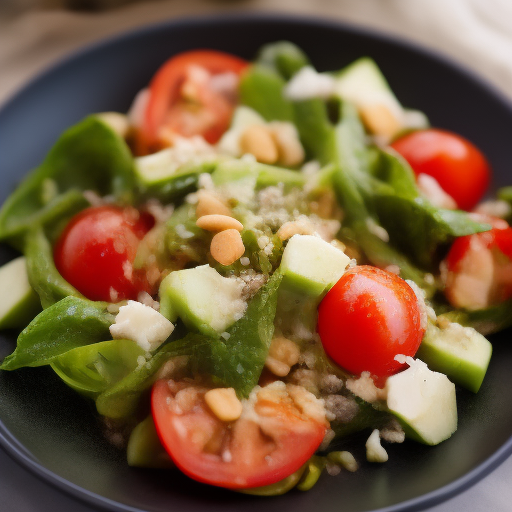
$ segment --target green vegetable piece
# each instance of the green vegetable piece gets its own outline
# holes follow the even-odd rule
[[[46,309],[67,296],[72,296],[83,298],[83,295],[64,279],[55,267],[52,248],[41,227],[28,232],[26,243],[25,251],[27,262],[28,279],[33,288],[39,296],[42,307]]]
[[[431,370],[445,374],[451,380],[475,393],[479,390],[487,370],[492,352],[492,345],[487,339],[471,327],[464,327],[456,323],[450,323],[445,327],[439,328],[429,323],[428,327],[416,356],[427,364]]]
[[[273,484],[265,486],[241,490],[240,492],[246,494],[260,496],[276,496],[285,494],[296,486],[301,479],[306,469],[306,464],[298,470],[282,480]]]
[[[291,288],[315,298],[319,297],[337,282],[344,273],[351,259],[341,251],[319,237],[308,235],[295,235],[288,242],[282,256],[281,267],[284,277],[284,283]]]
[[[15,328],[26,326],[41,309],[38,295],[34,291],[30,285],[28,279],[26,267],[26,258],[21,256],[0,267],[0,282],[2,285],[0,288],[0,329]]]
[[[0,211],[0,239],[9,241],[14,245],[20,247],[26,232],[37,222],[44,222],[58,203],[62,201],[61,194],[68,191],[94,190],[102,195],[113,194],[120,203],[130,203],[133,198],[134,179],[133,160],[129,149],[123,140],[110,128],[93,115],[66,131],[59,139],[40,166],[30,174],[7,200]]]
[[[151,387],[155,380],[157,372],[166,361],[176,356],[189,356],[196,351],[201,352],[208,342],[208,338],[195,334],[190,334],[183,338],[166,344],[144,364],[138,367],[125,377],[99,395],[96,400],[96,407],[99,414],[110,418],[119,419],[126,418],[135,413],[139,405],[142,395]]]
[[[242,285],[239,281],[221,276],[217,271],[208,265],[204,265],[193,268],[171,272],[161,283],[159,292],[161,304],[163,304],[162,312],[168,314],[172,318],[166,317],[171,321],[175,321],[175,315],[179,316],[188,328],[209,335],[216,336],[223,331],[244,313],[245,305],[241,298]]]
[[[13,370],[28,366],[34,367],[48,364],[52,362],[59,356],[72,349],[100,341],[110,337],[109,328],[115,319],[107,310],[107,303],[94,302],[76,297],[69,296],[42,311],[19,335],[15,351],[4,359],[0,366],[1,370]]]
[[[85,395],[93,398],[126,376],[140,364],[140,357],[144,358],[145,351],[132,340],[117,339],[83,346],[72,349],[55,358],[51,364],[53,369],[68,386]]]
[[[159,439],[152,416],[150,415],[134,428],[130,436],[127,447],[127,461],[129,466],[136,467],[164,469],[168,469],[175,468],[173,461],[163,447]]]
[[[267,66],[255,64],[242,76],[239,87],[240,99],[241,103],[250,107],[261,115],[268,121],[274,120],[289,121],[293,121],[294,115],[292,103],[284,98],[283,91],[286,82],[277,72]]]
[[[281,41],[265,45],[261,49],[258,55],[257,62],[260,64],[276,71],[286,80],[288,80],[303,67],[310,64],[309,58],[298,46],[288,41]]]
[[[194,156],[191,161],[183,164],[183,155],[179,155],[179,149],[173,148],[168,148],[153,154],[141,157],[135,159],[135,175],[141,197],[156,198],[163,202],[174,201],[197,188],[197,181],[200,173],[211,173],[215,168],[220,157],[209,154],[200,157]]]
[[[421,443],[429,445],[436,445],[450,437],[457,430],[457,409],[455,391],[455,385],[449,381],[446,375],[429,370],[425,363],[419,360],[414,360],[409,368],[388,378],[385,387],[387,394],[387,407],[397,418],[404,429],[406,436]]]
[[[301,480],[297,486],[297,489],[301,491],[309,491],[318,481],[325,467],[325,460],[321,457],[317,456],[313,456],[305,465],[305,472],[304,472]]]

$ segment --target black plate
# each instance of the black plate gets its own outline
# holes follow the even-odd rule
[[[112,510],[254,511],[267,510],[294,511],[389,511],[418,510],[441,501],[461,491],[488,473],[512,452],[512,347],[507,340],[510,332],[494,338],[495,353],[483,387],[477,396],[458,390],[460,428],[452,438],[434,449],[410,442],[389,447],[390,461],[383,465],[363,463],[359,472],[324,478],[308,493],[293,492],[283,497],[260,499],[196,484],[180,474],[130,469],[125,463],[123,454],[105,442],[92,406],[64,386],[48,369],[28,369],[0,374],[0,442],[17,460],[46,480],[89,503]],[[46,72],[18,94],[0,112],[0,203],[4,200],[22,176],[40,161],[60,133],[89,113],[108,110],[126,111],[135,93],[145,86],[157,67],[174,53],[197,47],[217,48],[251,59],[263,43],[287,38],[301,46],[320,70],[338,69],[364,54],[375,58],[403,105],[425,110],[433,125],[453,130],[472,140],[488,155],[495,170],[495,187],[510,183],[510,142],[512,138],[512,107],[493,90],[454,64],[411,45],[330,22],[284,17],[254,15],[172,21],[116,38],[87,49]],[[0,357],[13,350],[16,336],[12,332],[0,338]],[[360,460],[364,460],[363,439],[353,451]],[[5,262],[13,253],[2,248],[0,260]]]

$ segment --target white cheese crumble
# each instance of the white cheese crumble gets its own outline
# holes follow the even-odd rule
[[[380,435],[378,429],[374,429],[372,433],[366,442],[366,457],[369,462],[375,462],[382,463],[388,461],[388,455],[386,451],[382,446],[380,440]]]
[[[174,329],[174,325],[166,318],[154,309],[150,307],[135,301],[128,301],[127,305],[121,307],[115,319],[115,323],[110,326],[110,332],[114,339],[130,339],[134,341],[144,350],[153,351],[165,341],[170,336]]]
[[[336,80],[331,76],[326,74],[318,73],[312,66],[306,66],[296,73],[288,83],[284,91],[284,95],[288,100],[297,101],[315,98],[321,98],[326,99],[334,95],[336,87]]]

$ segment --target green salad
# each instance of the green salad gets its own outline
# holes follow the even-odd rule
[[[128,465],[182,472],[201,483],[267,496],[312,488],[324,472],[334,475],[370,463],[384,463],[393,452],[392,443],[417,442],[434,446],[457,432],[457,389],[480,390],[493,348],[485,336],[512,324],[512,230],[508,224],[512,194],[508,188],[499,191],[497,200],[481,202],[492,174],[485,156],[470,142],[456,134],[430,126],[426,114],[402,106],[375,62],[366,56],[337,71],[318,72],[300,49],[285,41],[264,46],[253,63],[215,50],[194,50],[171,57],[135,99],[128,113],[105,112],[91,115],[62,134],[39,167],[30,173],[0,209],[0,239],[23,254],[0,268],[0,328],[21,330],[14,351],[1,362],[1,371],[49,365],[63,382],[94,403],[113,440],[126,451]],[[349,436],[366,445],[366,460],[358,460],[347,449]]]

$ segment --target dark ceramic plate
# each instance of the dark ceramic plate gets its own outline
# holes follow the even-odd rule
[[[308,494],[295,491],[278,498],[260,499],[199,485],[177,473],[137,470],[127,467],[123,454],[104,441],[92,406],[68,389],[47,369],[29,369],[0,374],[0,443],[9,453],[42,478],[89,503],[116,511],[136,510],[163,511],[173,510],[246,511],[274,510],[289,511],[393,511],[416,510],[433,505],[465,489],[493,469],[512,452],[512,348],[505,335],[494,337],[495,352],[485,383],[477,396],[458,390],[460,424],[458,433],[435,449],[410,442],[389,447],[390,461],[383,465],[363,464],[359,472],[324,478]],[[168,22],[113,39],[83,51],[45,73],[14,97],[0,112],[0,203],[4,200],[22,176],[40,161],[60,133],[89,113],[108,110],[126,111],[135,93],[145,86],[157,67],[174,53],[197,47],[212,47],[252,59],[261,44],[286,38],[301,46],[320,70],[338,69],[359,57],[369,54],[378,62],[403,105],[426,111],[433,125],[453,130],[475,142],[489,156],[495,171],[495,187],[510,183],[510,142],[512,138],[512,108],[490,88],[460,68],[428,52],[388,38],[328,22],[254,15]],[[0,357],[14,349],[15,332],[0,337]],[[353,449],[359,460],[364,460],[362,439]],[[3,248],[0,263],[13,255]]]

